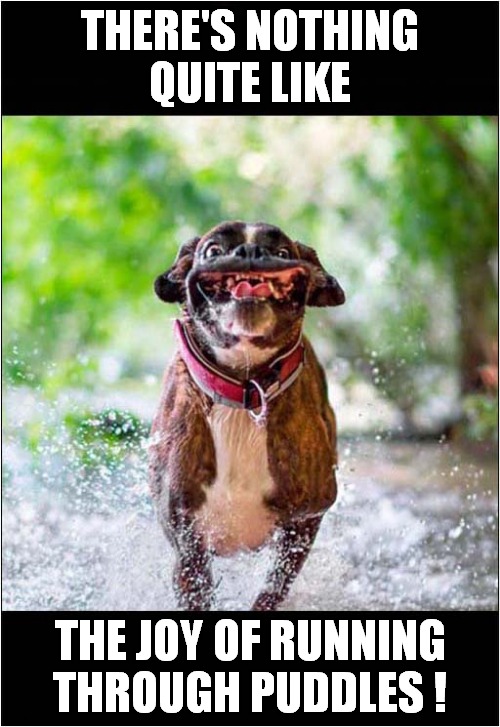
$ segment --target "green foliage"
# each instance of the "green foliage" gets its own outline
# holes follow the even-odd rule
[[[47,377],[47,360],[68,361],[88,345],[107,340],[115,316],[127,316],[151,290],[153,278],[173,259],[179,242],[179,229],[190,235],[200,224],[206,227],[216,222],[221,214],[218,199],[208,187],[193,179],[184,166],[168,134],[147,123],[131,127],[115,119],[88,119],[63,117],[7,118],[3,120],[3,163],[4,315],[7,371],[14,380],[36,381]]]
[[[485,441],[498,439],[498,398],[494,396],[486,394],[477,394],[465,397],[463,404],[464,409],[467,435],[474,440]]]
[[[127,453],[134,450],[137,444],[148,436],[149,427],[134,414],[114,409],[110,409],[94,414],[90,412],[80,413],[71,412],[66,414],[63,421],[73,447],[77,454],[79,461],[87,467],[95,467],[104,462],[108,467],[122,462]]]
[[[395,158],[395,169],[397,177],[389,188],[389,199],[392,216],[402,247],[416,262],[426,256],[436,263],[446,267],[452,259],[467,263],[473,258],[483,257],[495,249],[497,236],[497,206],[498,192],[497,151],[497,123],[491,119],[479,117],[397,117],[394,122],[399,141]]]
[[[323,263],[344,285],[348,302],[340,309],[308,312],[308,331],[321,346],[322,359],[331,364],[338,355],[397,403],[407,415],[430,394],[426,369],[441,371],[448,380],[462,364],[462,351],[493,342],[495,290],[490,272],[497,239],[497,125],[492,119],[477,117],[326,118],[322,117],[152,118],[5,117],[3,123],[4,359],[6,377],[17,384],[40,385],[50,395],[65,387],[97,387],[96,382],[114,380],[102,359],[110,352],[120,376],[138,381],[160,369],[171,343],[167,325],[175,313],[153,299],[152,280],[170,264],[180,243],[224,219],[267,220],[316,248]],[[464,339],[466,331],[478,331],[477,341]],[[473,367],[480,361],[481,350],[471,357]]]
[[[3,213],[4,357],[6,377],[18,384],[41,384],[48,394],[65,385],[85,385],[95,380],[95,352],[130,321],[136,326],[143,316],[155,315],[152,280],[170,264],[181,242],[227,218],[266,219],[287,227],[293,225],[309,239],[318,223],[318,207],[313,198],[301,199],[300,193],[291,196],[278,168],[272,168],[268,185],[258,184],[241,170],[241,156],[232,149],[218,150],[216,156],[186,161],[191,143],[179,141],[181,118],[171,127],[154,118],[7,117],[3,118]],[[258,157],[266,145],[259,119],[248,117],[235,127],[246,152]],[[207,149],[218,141],[206,138],[203,143]]]
[[[497,248],[498,215],[497,120],[481,117],[402,117],[394,121],[400,137],[395,164],[398,183],[391,185],[393,218],[403,249],[416,263],[425,256],[448,275],[453,289],[458,327],[460,386],[463,395],[480,391],[485,388],[480,373],[481,367],[487,363],[497,340],[497,283],[493,278],[494,253]]]

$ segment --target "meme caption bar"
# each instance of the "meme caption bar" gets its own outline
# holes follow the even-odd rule
[[[10,694],[20,676],[12,649],[22,623],[24,642],[30,644],[29,674],[32,699],[44,699],[43,724],[133,724],[139,714],[144,724],[156,724],[166,713],[171,724],[181,724],[189,715],[215,712],[221,724],[238,724],[244,714],[263,713],[277,724],[285,724],[289,714],[301,715],[301,723],[331,724],[332,713],[341,714],[344,724],[380,724],[380,714],[387,724],[428,724],[469,724],[461,706],[464,692],[495,692],[499,671],[493,667],[487,672],[466,666],[480,661],[486,643],[491,644],[492,657],[498,634],[497,614],[485,611],[475,623],[475,639],[463,639],[469,619],[468,613],[416,614],[358,613],[327,618],[286,613],[270,616],[203,614],[194,615],[145,613],[76,614],[78,613],[4,613],[3,652],[10,655],[12,669],[3,671],[3,694]],[[3,710],[4,724],[25,724],[29,701],[15,704],[7,699]],[[495,702],[487,700],[481,714],[482,724],[495,724]]]
[[[163,113],[170,108],[179,114],[320,113],[427,114],[439,107],[440,113],[496,113],[498,97],[498,7],[496,3],[476,3],[416,2],[404,7],[375,7],[356,4],[309,3],[282,7],[276,3],[248,3],[243,9],[240,3],[150,3],[146,9],[130,3],[83,4],[48,2],[8,2],[2,6],[4,58],[9,58],[9,72],[3,82],[3,108],[5,114],[88,114]],[[22,44],[17,32],[5,32],[5,28],[22,28]],[[463,39],[467,39],[467,53],[463,53]]]

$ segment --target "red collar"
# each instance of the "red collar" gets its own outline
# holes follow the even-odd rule
[[[254,378],[243,381],[234,379],[221,371],[203,355],[187,329],[180,321],[176,319],[174,328],[180,347],[180,352],[191,376],[200,388],[217,403],[221,403],[227,406],[251,410],[267,406],[267,402],[273,399],[292,384],[301,372],[304,364],[304,347],[301,336],[292,349],[276,358],[268,365],[264,366]]]

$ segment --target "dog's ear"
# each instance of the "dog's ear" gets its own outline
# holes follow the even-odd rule
[[[171,268],[156,278],[154,285],[154,289],[158,297],[163,301],[172,303],[174,302],[181,303],[185,301],[185,281],[188,274],[191,269],[197,244],[201,238],[195,237],[183,244],[179,250],[175,260]]]
[[[312,270],[311,281],[306,305],[320,307],[342,305],[345,301],[345,294],[338,281],[325,270],[322,265],[315,250],[308,246],[297,241],[295,244],[298,250],[299,258],[309,263]]]

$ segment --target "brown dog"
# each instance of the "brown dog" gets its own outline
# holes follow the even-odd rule
[[[194,610],[209,609],[212,597],[211,554],[227,555],[244,548],[258,548],[277,530],[276,563],[252,610],[274,610],[283,599],[306,558],[318,530],[323,515],[336,499],[336,431],[334,414],[328,402],[325,376],[309,342],[301,336],[305,306],[334,306],[344,303],[344,294],[337,281],[324,270],[314,250],[298,242],[292,242],[279,228],[261,223],[225,222],[182,246],[172,267],[155,281],[155,291],[163,301],[182,303],[182,320],[175,323],[179,349],[165,376],[159,410],[153,423],[150,466],[152,490],[162,526],[177,551],[174,585],[181,607]]]

